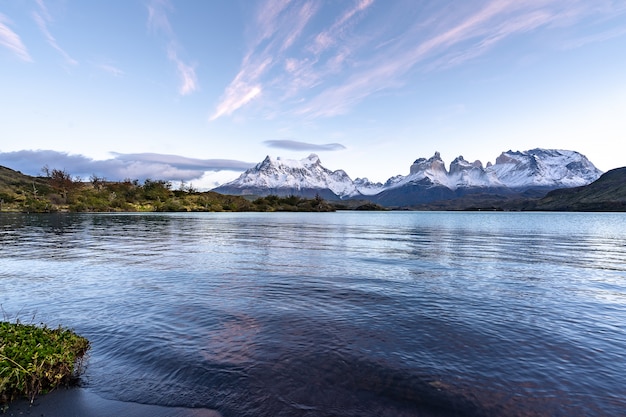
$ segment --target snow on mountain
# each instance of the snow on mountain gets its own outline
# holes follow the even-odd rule
[[[521,191],[529,189],[545,189],[564,188],[590,184],[602,174],[584,155],[574,151],[547,149],[534,149],[525,152],[504,151],[496,160],[495,164],[484,167],[480,161],[470,162],[459,156],[450,165],[448,171],[438,151],[430,159],[420,158],[414,161],[407,176],[399,175],[389,178],[385,184],[371,182],[366,178],[358,178],[354,181],[342,170],[332,171],[322,166],[319,156],[312,154],[301,160],[295,160],[267,157],[260,163],[244,172],[240,177],[215,189],[215,191],[227,194],[250,195],[266,195],[271,194],[312,196],[318,194],[325,198],[339,199],[368,196],[377,196],[383,198],[393,190],[407,189],[418,190],[432,189],[431,195],[443,198],[451,192],[456,196],[474,190],[498,190]]]
[[[468,162],[461,156],[457,157],[450,165],[450,172],[447,171],[439,153],[435,152],[434,156],[428,159],[422,158],[417,159],[411,166],[409,175],[404,177],[400,176],[393,177],[386,184],[386,188],[393,188],[418,183],[423,184],[430,183],[434,186],[444,186],[452,190],[460,188],[483,187],[505,187],[513,189],[536,188],[552,188],[571,187],[589,184],[597,179],[602,173],[583,155],[575,151],[559,150],[534,149],[529,151],[519,152],[503,152],[496,160],[496,165],[488,164],[485,169],[479,160],[472,163]]]
[[[450,171],[448,172],[442,159],[439,152],[435,152],[434,156],[428,159],[424,158],[417,159],[410,167],[410,172],[408,176],[396,176],[389,179],[385,185],[385,189],[400,187],[418,183],[422,185],[430,184],[433,186],[443,186],[453,190],[464,187],[501,187],[503,186],[493,174],[484,170],[481,161],[476,161],[472,163],[467,161],[461,156],[457,157],[450,165]]]
[[[448,188],[455,189],[461,187],[502,187],[503,185],[496,175],[494,171],[484,169],[481,161],[477,160],[471,163],[465,160],[462,156],[458,156],[450,165],[450,171],[448,175]]]
[[[244,172],[239,178],[215,189],[215,191],[233,193],[238,190],[237,194],[253,194],[258,193],[265,194],[269,193],[286,194],[293,193],[299,195],[300,191],[321,190],[329,190],[338,197],[342,198],[360,194],[357,186],[343,170],[332,171],[322,166],[319,158],[315,153],[301,160],[295,160],[275,158],[268,156],[260,163]]]
[[[583,155],[575,151],[547,149],[533,149],[523,152],[504,151],[496,160],[496,164],[489,167],[488,170],[492,171],[499,180],[509,188],[539,187],[564,188],[586,185],[598,179],[602,173]]]
[[[377,183],[373,183],[367,178],[358,178],[353,181],[357,191],[362,195],[373,195],[377,194],[382,191],[386,186],[379,182]]]

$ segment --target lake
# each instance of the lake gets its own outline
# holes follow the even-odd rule
[[[217,410],[222,416],[618,416],[626,410],[626,213],[339,212],[329,213],[63,214],[54,215],[0,214],[0,302],[5,319],[70,327],[93,342],[82,384],[83,389],[105,399],[162,406]]]

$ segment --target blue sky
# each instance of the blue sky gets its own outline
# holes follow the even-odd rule
[[[269,155],[298,160],[316,152],[327,169],[343,169],[351,176],[383,181],[396,174],[408,174],[410,164],[419,157],[430,157],[438,150],[447,164],[461,154],[468,160],[494,161],[502,151],[541,148],[571,149],[585,154],[600,170],[625,166],[626,112],[626,0],[221,0],[203,1],[149,0],[0,0],[0,164],[34,175],[45,165],[85,177],[95,173],[110,179],[135,178],[181,179],[203,187],[232,178]]]

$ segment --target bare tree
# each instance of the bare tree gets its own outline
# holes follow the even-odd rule
[[[64,201],[67,201],[67,197],[69,192],[74,188],[74,181],[71,176],[67,171],[63,170],[56,169],[52,169],[50,173],[50,184],[55,190],[59,192]]]
[[[106,181],[107,180],[103,177],[99,177],[95,174],[90,175],[90,181],[95,189],[98,191],[100,191],[104,185]]]

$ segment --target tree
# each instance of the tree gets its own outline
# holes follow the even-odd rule
[[[143,187],[143,192],[144,196],[147,200],[160,201],[164,201],[171,196],[171,182],[162,180],[157,180],[145,179]]]
[[[74,183],[71,176],[67,171],[63,170],[55,169],[50,170],[50,184],[55,190],[59,192],[64,201],[67,201],[68,194],[71,190],[75,188]]]
[[[100,191],[104,185],[106,181],[107,180],[103,177],[99,177],[95,174],[90,175],[90,180],[95,190]]]

